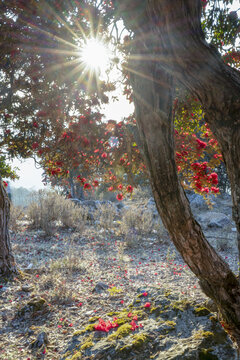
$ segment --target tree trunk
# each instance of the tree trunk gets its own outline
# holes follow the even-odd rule
[[[125,26],[134,33],[134,38],[130,45],[130,55],[129,68],[131,84],[133,88],[136,117],[141,137],[141,141],[149,170],[151,183],[157,207],[164,224],[168,230],[176,247],[195,275],[199,278],[202,289],[218,306],[228,333],[240,350],[240,286],[238,280],[227,265],[206,240],[200,226],[194,219],[187,199],[177,177],[173,140],[172,93],[171,75],[179,79],[189,90],[199,98],[206,112],[206,119],[220,144],[231,184],[234,213],[234,217],[238,231],[240,230],[240,148],[239,117],[240,101],[239,94],[240,84],[238,72],[224,64],[215,48],[205,42],[200,22],[201,12],[201,0],[131,0],[114,0],[118,13],[123,18]]]
[[[172,78],[164,73],[160,74],[153,63],[141,61],[134,61],[135,74],[131,74],[131,82],[133,89],[136,118],[149,171],[151,184],[157,207],[163,222],[169,233],[176,247],[181,254],[184,260],[199,279],[203,290],[217,305],[232,337],[240,348],[240,287],[237,279],[228,266],[207,241],[199,225],[195,220],[192,214],[189,202],[179,181],[176,169],[175,158],[173,132],[172,103]],[[155,82],[155,78],[161,76],[161,84]]]
[[[17,273],[17,270],[11,248],[8,228],[8,224],[10,215],[10,203],[9,199],[5,190],[1,178],[0,180],[0,276],[4,278],[8,278]]]
[[[240,260],[240,72],[225,64],[222,60],[220,55],[214,47],[206,43],[201,27],[201,0],[163,0],[159,1],[155,0],[148,0],[147,8],[148,20],[152,22],[152,30],[158,38],[158,48],[161,52],[161,59],[159,65],[169,73],[174,74],[190,91],[198,97],[205,111],[205,120],[209,125],[219,143],[228,174],[231,185],[231,192],[233,204],[233,218],[236,224],[239,255]],[[159,58],[159,50],[154,59]]]

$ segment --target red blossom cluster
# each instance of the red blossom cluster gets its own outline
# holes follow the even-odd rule
[[[120,325],[116,322],[117,320],[117,318],[113,318],[114,322],[111,322],[109,319],[106,323],[103,319],[99,318],[98,322],[99,323],[94,325],[94,329],[97,331],[109,332],[110,329],[118,327]]]

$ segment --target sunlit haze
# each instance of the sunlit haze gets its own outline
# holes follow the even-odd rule
[[[95,38],[90,38],[92,39],[88,39],[80,51],[80,59],[86,66],[89,70],[93,70],[102,72],[106,71],[110,61],[110,52],[107,46],[102,41]]]

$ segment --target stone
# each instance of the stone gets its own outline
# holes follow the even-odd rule
[[[208,210],[208,206],[205,200],[201,195],[195,193],[187,196],[189,200],[191,207],[196,208],[199,210]]]
[[[207,212],[198,216],[197,219],[203,227],[208,228],[214,228],[212,229],[228,227],[232,225],[231,220],[225,214],[211,211],[212,212]]]
[[[102,282],[98,282],[95,286],[93,290],[91,291],[98,293],[100,293],[107,290],[108,288],[109,290],[109,286],[106,284]]]
[[[47,336],[46,332],[42,332],[38,334],[37,339],[30,344],[29,348],[32,349],[38,349],[49,344],[48,336]]]
[[[180,299],[178,295],[170,292],[166,293],[165,289],[145,289],[139,288],[136,294],[136,298],[131,307],[131,313],[136,314],[138,318],[136,322],[140,326],[136,329],[132,329],[130,323],[133,320],[128,315],[128,309],[116,311],[112,314],[109,313],[101,316],[104,321],[108,320],[112,321],[111,317],[115,316],[121,321],[118,328],[113,328],[108,332],[96,332],[102,335],[97,337],[94,329],[79,331],[79,334],[73,338],[63,355],[62,360],[73,359],[78,358],[89,359],[134,360],[134,359],[143,360],[153,358],[159,360],[201,359],[226,360],[226,359],[237,360],[237,353],[226,333],[216,319],[217,319],[216,313],[212,313],[206,307],[211,307],[211,304],[203,303],[185,298]],[[151,301],[151,307],[146,309],[143,306],[146,301],[146,297],[141,295],[143,291],[148,291],[148,301]],[[79,348],[85,349],[79,354]],[[89,341],[89,346],[85,346],[87,341]]]

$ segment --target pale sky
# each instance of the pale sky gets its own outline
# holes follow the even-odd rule
[[[17,172],[21,179],[10,182],[11,186],[16,187],[24,187],[28,189],[38,190],[44,188],[42,181],[42,170],[38,169],[34,166],[34,162],[32,159],[28,159],[22,162],[18,160],[13,160],[13,165],[21,169]],[[112,102],[105,106],[103,111],[107,119],[113,119],[119,121],[124,117],[126,117],[133,112],[133,105],[128,102],[124,96],[120,95],[119,97],[119,101]],[[234,0],[231,10],[238,10],[238,17],[240,12],[240,0]]]

